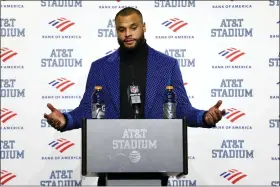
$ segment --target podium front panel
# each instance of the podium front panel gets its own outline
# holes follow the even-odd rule
[[[92,173],[125,172],[183,172],[183,129],[182,120],[178,119],[149,119],[125,120],[117,119],[112,120],[108,119],[104,120],[87,120],[86,131],[86,148],[87,172]]]

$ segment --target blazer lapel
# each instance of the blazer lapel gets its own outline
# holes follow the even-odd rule
[[[158,88],[160,87],[161,80],[160,80],[162,72],[162,68],[160,67],[160,63],[157,63],[157,58],[156,60],[154,53],[156,52],[150,47],[148,47],[147,69],[146,82],[146,89],[145,114],[145,118],[148,118],[151,109],[154,103],[154,100],[156,96]],[[108,60],[108,62],[104,64],[103,69],[105,80],[107,87],[109,93],[110,93],[112,101],[118,115],[119,117],[120,113],[120,99],[119,86],[120,82],[119,75],[119,65],[120,61],[119,54],[118,55],[119,50],[116,50]]]
[[[119,90],[119,86],[120,82],[119,77],[119,65],[120,59],[118,54],[120,50],[116,50],[108,60],[107,63],[104,64],[103,69],[104,74],[107,86],[108,92],[110,93],[111,97],[110,97],[118,115],[118,116],[120,115],[119,110],[120,112],[120,103],[119,96],[120,98]]]
[[[159,87],[159,78],[161,77],[157,76],[161,74],[160,69],[161,71],[160,64],[159,62],[158,64],[154,54],[155,52],[150,46],[148,52],[147,66],[146,85],[146,90],[145,113],[145,118],[148,118],[150,111],[154,103],[154,99],[156,95],[157,91]]]

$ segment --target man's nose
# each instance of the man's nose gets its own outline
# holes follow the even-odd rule
[[[125,34],[126,37],[131,36],[131,32],[130,29],[126,29]]]

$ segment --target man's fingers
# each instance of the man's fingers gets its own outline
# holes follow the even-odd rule
[[[54,125],[53,120],[51,118],[47,120],[48,124],[50,124],[52,127]]]
[[[56,111],[54,110],[56,109],[52,106],[54,105],[52,105],[49,103],[48,102],[47,106],[51,111],[52,112]]]
[[[211,125],[214,123],[212,116],[208,114],[206,114],[206,119],[205,119],[208,124]]]
[[[213,123],[216,123],[218,121],[218,117],[215,112],[216,111],[213,111],[208,114],[211,115],[212,119],[213,119]]]
[[[206,115],[205,118],[206,123],[209,125],[210,125],[210,121],[208,117],[208,115]]]
[[[221,121],[222,116],[222,112],[218,110],[216,110],[214,111],[219,121],[220,119]]]
[[[221,111],[222,116],[224,116],[226,114],[226,110],[225,109]]]
[[[222,104],[222,100],[220,100],[213,106],[218,109],[221,105]]]
[[[54,128],[59,129],[61,124],[62,123],[58,120],[51,118],[50,118],[46,121]]]
[[[45,112],[44,114],[44,118],[48,119],[49,117]]]
[[[54,124],[56,125],[60,125],[60,121],[58,120],[54,120]]]

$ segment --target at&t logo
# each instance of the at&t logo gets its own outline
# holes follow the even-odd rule
[[[1,140],[1,160],[9,160],[24,159],[25,155],[25,151],[21,149],[17,149],[17,144],[15,140]]]
[[[72,170],[52,170],[47,180],[41,180],[40,183],[41,186],[82,186],[82,180],[78,180],[74,179],[74,171]]]
[[[82,0],[51,0],[53,1],[45,0],[41,0],[41,7],[57,7],[66,8],[68,7],[73,8],[77,8],[82,7]]]
[[[242,18],[235,19],[231,18],[223,18],[221,22],[219,28],[215,28],[211,29],[211,37],[225,37],[223,38],[232,37],[253,37],[253,28],[244,28],[244,19]]]
[[[154,3],[154,7],[159,8],[180,8],[195,7],[195,0],[155,0]]]
[[[131,162],[136,163],[140,161],[141,157],[140,153],[137,151],[133,150],[129,155],[129,158]]]
[[[41,59],[41,67],[64,67],[62,68],[69,67],[82,67],[82,58],[73,58],[74,49],[52,49],[50,53],[50,54],[49,58],[45,58]]]
[[[157,140],[151,140],[147,139],[147,129],[125,129],[122,136],[122,139],[118,140],[113,140],[113,146],[112,144],[113,150],[123,151],[121,150],[130,150],[127,156],[123,153],[118,153],[112,156],[113,155],[108,155],[111,161],[113,158],[117,158],[117,156],[121,155],[128,158],[132,163],[137,163],[140,161],[141,157],[140,153],[138,150],[144,149],[145,150],[157,149]]]
[[[174,58],[177,59],[178,62],[181,68],[190,67],[195,67],[195,58],[187,58],[186,52],[188,51],[185,49],[165,49],[164,52],[165,54]]]
[[[229,139],[227,140],[223,140],[220,146],[220,149],[213,149],[212,152],[212,158],[216,158],[221,159],[221,158],[225,159],[226,158],[230,159],[234,158],[243,159],[247,159],[249,158],[254,159],[254,150],[245,149],[244,146],[245,141],[243,140],[233,140]]]
[[[220,86],[220,88],[215,89],[211,89],[211,97],[253,97],[253,89],[251,89],[243,88],[244,79],[222,79]]]
[[[1,79],[1,85],[0,89],[1,93],[1,98],[18,98],[25,97],[25,89],[19,89],[16,87],[17,83],[16,84],[17,80],[15,79]]]
[[[107,25],[106,23],[106,28],[100,29],[98,29],[98,37],[104,38],[102,37],[107,38],[115,37],[117,36],[115,28],[115,23],[114,19],[109,19]]]
[[[1,18],[1,38],[8,37],[24,37],[26,36],[26,32],[25,28],[20,28],[16,27],[16,25],[17,19],[13,18]]]

